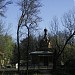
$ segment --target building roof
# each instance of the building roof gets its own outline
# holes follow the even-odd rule
[[[48,55],[51,54],[49,55],[53,54],[53,52],[47,51],[33,51],[35,52],[31,52],[30,55]]]
[[[30,55],[44,55],[42,56],[47,55],[52,55],[53,53],[53,49],[52,49],[50,41],[47,35],[47,29],[44,29],[44,38],[42,38],[41,42],[40,40],[39,48],[36,50],[38,51],[30,52]]]

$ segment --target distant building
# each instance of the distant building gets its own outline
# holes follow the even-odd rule
[[[48,37],[47,33],[47,29],[44,29],[44,37],[41,39],[39,48],[37,49],[38,50],[30,53],[31,57],[31,61],[33,65],[34,64],[42,66],[46,66],[53,65],[53,49],[49,38]]]

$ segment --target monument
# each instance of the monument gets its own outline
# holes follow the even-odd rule
[[[35,64],[39,66],[48,66],[53,65],[53,50],[49,37],[48,39],[47,29],[45,27],[44,32],[44,36],[41,40],[39,46],[39,48],[35,51],[30,53],[31,59],[32,64]]]

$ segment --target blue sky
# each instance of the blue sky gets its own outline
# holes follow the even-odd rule
[[[40,8],[40,12],[39,16],[42,18],[42,22],[40,23],[39,24],[39,25],[41,28],[42,31],[45,27],[48,28],[49,27],[50,21],[51,21],[53,16],[58,16],[56,17],[61,18],[64,13],[73,8],[75,4],[74,5],[74,0],[40,0],[42,4],[42,7]],[[9,30],[9,34],[13,36],[12,37],[16,39],[16,32],[18,21],[18,17],[19,19],[20,13],[19,8],[16,3],[18,0],[12,0],[13,2],[13,4],[8,6],[6,14],[7,18],[5,18],[6,25],[5,25],[7,29],[8,25],[11,25]]]

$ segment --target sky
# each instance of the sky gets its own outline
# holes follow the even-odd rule
[[[39,25],[41,29],[42,32],[45,27],[48,29],[50,25],[50,22],[54,16],[58,16],[56,17],[61,18],[62,17],[64,13],[73,8],[74,8],[75,4],[75,0],[40,0],[40,1],[42,5],[41,9],[40,7],[40,12],[39,16],[42,18],[42,22],[39,23]],[[16,39],[16,33],[17,29],[16,31],[17,28],[18,20],[20,16],[20,13],[19,8],[16,3],[18,0],[12,0],[13,2],[13,4],[9,5],[7,8],[7,12],[5,13],[6,17],[4,20],[5,20],[5,25],[6,23],[5,27],[9,29],[8,32],[11,36],[12,35],[13,38]]]

